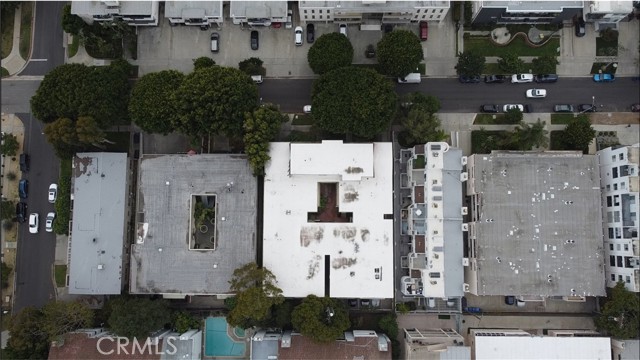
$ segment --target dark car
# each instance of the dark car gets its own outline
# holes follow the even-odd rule
[[[640,103],[636,104],[631,105],[631,111],[634,112],[640,112]]]
[[[488,104],[484,104],[486,105],[482,105],[480,110],[484,113],[497,113],[499,112],[499,108],[498,105]]]
[[[19,197],[22,199],[26,199],[28,196],[28,184],[29,184],[28,180],[24,179],[21,179],[19,182]]]
[[[24,153],[23,153],[20,155],[19,162],[21,172],[28,172],[30,167],[30,157],[28,154]]]
[[[554,112],[561,112],[570,113],[574,112],[574,109],[572,105],[566,104],[559,104],[554,106]]]
[[[505,304],[508,305],[515,305],[515,297],[513,296],[505,296]]]
[[[484,82],[487,83],[504,83],[505,79],[505,76],[501,75],[487,75],[486,77],[485,75]]]
[[[213,33],[212,33],[210,38],[211,40],[211,51],[215,53],[217,53],[219,50],[219,34],[215,32]]]
[[[555,74],[538,74],[540,75],[536,75],[534,79],[538,83],[554,83],[558,81],[558,76]]]
[[[307,24],[306,28],[307,34],[307,42],[309,43],[313,43],[315,39],[315,31],[314,24]]]
[[[475,75],[474,76],[462,75],[459,78],[460,83],[479,83],[480,81],[480,77]]]
[[[579,105],[578,106],[578,111],[581,112],[595,112],[597,111],[597,107],[595,105],[591,104],[581,104]]]
[[[420,36],[421,41],[426,41],[428,38],[428,23],[424,21],[421,21],[419,24]]]
[[[384,32],[385,34],[389,33],[393,31],[393,25],[389,24],[385,24],[384,27]]]
[[[16,205],[16,213],[17,221],[21,223],[22,223],[26,222],[27,204],[23,202],[18,202]]]
[[[581,18],[576,21],[575,22],[574,27],[575,25],[575,34],[577,37],[581,37],[585,36],[586,32],[585,23],[584,19]]]
[[[466,307],[465,310],[466,312],[471,313],[480,313],[482,312],[481,308],[477,307]]]
[[[250,38],[251,49],[254,50],[258,50],[259,46],[259,35],[258,31],[254,31],[251,31]]]

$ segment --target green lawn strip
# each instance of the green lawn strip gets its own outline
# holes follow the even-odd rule
[[[616,39],[613,41],[607,41],[601,37],[596,37],[596,56],[618,56],[618,40]]]
[[[67,266],[65,265],[55,265],[54,267],[55,275],[55,279],[57,287],[65,287],[66,285],[66,278]]]
[[[7,57],[10,53],[12,48],[13,42],[13,34],[15,9],[10,11],[3,11],[0,18],[1,24],[0,22],[1,43],[0,50],[1,58]]]
[[[605,73],[615,74],[617,69],[618,68],[611,65],[614,63],[609,63],[595,62],[597,63],[593,63],[591,70],[591,74],[595,74],[599,73],[599,70],[602,70],[604,74]]]
[[[567,124],[572,120],[575,118],[574,114],[562,113],[555,113],[551,114],[551,124]]]
[[[55,233],[60,235],[64,234],[68,235],[68,230],[71,210],[70,197],[71,177],[72,173],[71,164],[71,159],[61,159],[60,166],[60,175],[58,181],[58,196],[55,203],[56,217],[57,217],[53,224],[53,229]]]
[[[557,56],[560,43],[559,38],[554,37],[541,47],[536,48],[528,46],[527,44],[521,36],[519,36],[506,46],[497,46],[487,37],[472,37],[474,36],[464,39],[464,51],[473,51],[483,56],[501,56],[507,53],[512,52],[520,56],[537,56],[548,55]]]
[[[490,153],[491,150],[508,150],[506,149],[501,149],[498,144],[511,132],[505,130],[497,131],[493,131],[485,130],[484,132],[479,130],[474,130],[471,134],[472,149],[472,153],[477,154]]]
[[[8,71],[8,70],[3,67],[1,69],[1,77],[6,77],[10,75]]]
[[[68,47],[68,57],[70,58],[76,55],[79,47],[79,37],[77,36],[73,36],[72,42]]]
[[[497,63],[485,63],[484,70],[484,74],[503,74],[503,71],[502,71]],[[525,61],[525,68],[527,69],[531,69],[532,67],[532,63],[526,63]],[[504,74],[509,77],[513,74]],[[510,79],[507,79],[506,82],[510,82]]]
[[[130,132],[105,132],[106,138],[110,141],[116,143],[114,144],[106,143],[107,149],[105,150],[112,152],[129,152],[130,136]]]
[[[418,155],[413,161],[413,168],[416,169],[424,169],[424,168],[426,164],[426,160],[424,155]]]
[[[32,22],[33,16],[33,12],[34,2],[25,1],[22,2],[21,15],[20,43],[19,49],[21,57],[26,60],[30,57],[31,39]]]
[[[514,125],[507,122],[504,117],[504,114],[490,114],[480,113],[475,116],[474,125],[478,125]]]
[[[312,116],[308,114],[296,114],[293,119],[292,124],[293,125],[313,125],[314,121]]]

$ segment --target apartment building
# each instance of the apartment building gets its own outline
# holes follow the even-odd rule
[[[299,13],[301,22],[313,22],[359,24],[369,26],[364,29],[373,29],[377,26],[379,31],[381,24],[406,24],[419,21],[442,22],[448,13],[450,6],[450,1],[380,1],[371,0],[367,1],[298,1]]]
[[[165,18],[167,18],[172,26],[182,25],[193,26],[199,26],[203,28],[207,28],[215,25],[219,27],[223,24],[224,19],[223,12],[223,1],[165,1]]]
[[[453,329],[403,329],[404,337],[402,344],[402,348],[404,355],[402,358],[408,360],[440,360],[455,359],[460,360],[467,359],[471,359],[470,347],[464,345],[464,338]]]
[[[559,24],[566,20],[570,20],[575,16],[583,12],[584,1],[472,1],[473,12],[472,19],[472,24],[490,24],[488,23],[501,24],[517,23],[532,24],[540,23],[547,24]]]
[[[618,23],[629,19],[629,15],[633,13],[634,9],[633,5],[633,1],[617,0],[610,1],[606,0],[597,0],[595,1],[585,1],[584,16],[584,20],[587,22],[592,22],[595,27],[595,31],[599,31],[608,28],[618,29]]]
[[[285,23],[287,20],[288,5],[287,1],[267,1],[263,2],[253,1],[230,1],[230,16],[234,24],[239,25],[245,24],[251,26],[263,26],[267,27],[274,23]]]
[[[112,21],[115,19],[120,19],[128,24],[132,26],[157,26],[159,15],[159,1],[126,1],[113,0],[109,1],[71,1],[71,13],[81,17],[86,23],[91,24],[95,21],[101,22],[104,21]]]

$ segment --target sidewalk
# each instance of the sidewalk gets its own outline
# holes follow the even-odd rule
[[[20,72],[24,68],[27,63],[27,61],[22,58],[19,51],[20,39],[21,17],[21,6],[18,6],[15,11],[14,21],[13,40],[11,53],[5,58],[1,60],[1,66],[7,70],[10,75],[14,75]]]

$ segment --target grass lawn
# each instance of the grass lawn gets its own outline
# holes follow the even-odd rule
[[[601,37],[596,37],[596,56],[618,56],[618,41],[617,37],[614,41],[607,41]]]
[[[55,279],[57,287],[65,287],[66,285],[66,278],[67,266],[65,265],[55,265]]]
[[[424,168],[426,164],[425,156],[423,155],[418,155],[413,161],[413,168],[416,169],[424,169]]]
[[[1,69],[1,77],[5,77],[10,75],[9,74],[8,70],[3,67]]]
[[[13,40],[13,34],[14,20],[15,10],[1,12],[0,25],[1,43],[0,50],[1,58],[4,58],[10,54],[12,48]]]
[[[293,119],[292,121],[292,125],[313,125],[314,123],[313,117],[309,114],[296,114]]]
[[[19,48],[21,57],[26,60],[29,58],[31,45],[31,35],[33,15],[34,2],[25,1],[22,2],[21,15],[20,44]]]
[[[130,138],[130,132],[106,132],[106,138],[110,141],[115,142],[115,144],[107,144],[107,150],[113,152],[128,152],[129,148]]]
[[[77,36],[73,36],[72,42],[68,47],[68,57],[70,58],[76,55],[79,47],[79,37]]]
[[[563,140],[564,131],[558,130],[554,131],[550,131],[550,150],[568,150],[566,145]]]
[[[593,63],[591,70],[591,74],[596,74],[600,71],[598,70],[603,70],[603,73],[607,73],[614,74],[616,73],[617,67],[612,66],[612,63],[607,63],[595,62],[597,63]]]
[[[503,74],[503,71],[502,71],[497,63],[485,63],[484,70],[484,74]],[[527,69],[531,69],[532,65],[531,63],[525,63],[525,68]],[[510,76],[512,74],[506,74]],[[510,81],[508,78],[507,82]]]
[[[537,48],[529,47],[521,36],[515,38],[508,46],[498,46],[491,42],[489,38],[484,36],[482,37],[471,37],[464,39],[464,51],[473,51],[483,56],[501,56],[509,52],[513,52],[519,56],[537,56],[548,55],[557,56],[560,43],[559,38],[554,37],[543,46]]]
[[[551,114],[551,124],[567,124],[572,120],[575,118],[574,114],[562,113],[555,113]]]
[[[472,149],[472,153],[477,154],[487,154],[491,152],[491,150],[503,150],[500,146],[501,141],[509,135],[509,131],[486,131],[474,130],[471,135]]]
[[[474,122],[474,124],[479,125],[495,125],[499,124],[514,125],[505,121],[504,114],[493,114],[479,113],[478,115],[477,113]]]

